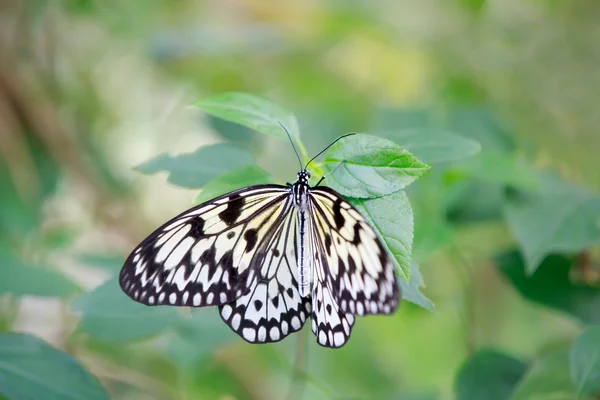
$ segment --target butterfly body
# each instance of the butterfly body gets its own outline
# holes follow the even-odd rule
[[[290,186],[293,194],[294,206],[297,211],[298,236],[297,245],[299,252],[297,260],[298,262],[298,285],[299,292],[302,297],[308,296],[310,292],[310,274],[311,270],[310,259],[311,256],[307,250],[307,233],[308,231],[307,226],[309,222],[307,217],[309,205],[309,192],[310,188],[309,183],[310,175],[307,170],[302,170],[298,173],[297,182]]]
[[[399,292],[390,258],[376,233],[363,216],[339,194],[330,188],[309,185],[310,174],[303,168],[293,185],[257,185],[230,192],[186,211],[161,226],[137,246],[127,259],[119,276],[120,288],[133,299],[144,304],[200,307],[213,305],[219,307],[222,319],[230,328],[247,341],[253,343],[275,342],[300,329],[309,317],[318,343],[327,347],[342,347],[349,338],[356,315],[393,313],[399,301]]]

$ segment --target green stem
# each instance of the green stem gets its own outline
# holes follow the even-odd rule
[[[462,314],[462,320],[466,335],[466,348],[469,355],[473,354],[476,349],[476,330],[475,290],[473,285],[470,266],[464,255],[453,240],[449,252],[453,260],[451,264],[455,266],[456,272],[460,279],[464,295]]]

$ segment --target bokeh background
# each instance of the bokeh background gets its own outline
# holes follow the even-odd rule
[[[587,398],[599,383],[578,384],[572,344],[589,325],[600,322],[599,252],[600,222],[599,114],[600,94],[600,3],[595,1],[447,0],[396,1],[118,0],[1,0],[0,9],[0,329],[4,332],[29,332],[75,359],[116,399],[472,399]],[[250,346],[231,333],[213,309],[164,315],[130,313],[115,297],[118,289],[104,285],[117,274],[127,253],[164,220],[191,206],[199,191],[169,184],[164,173],[145,175],[134,168],[162,153],[187,153],[212,143],[231,142],[252,153],[258,165],[283,182],[293,180],[298,166],[288,143],[206,115],[189,105],[200,98],[227,91],[243,91],[267,97],[297,114],[307,152],[313,155],[339,135],[352,131],[379,134],[402,144],[402,134],[424,135],[434,144],[448,133],[479,144],[480,153],[459,159],[461,142],[456,142],[408,192],[415,212],[414,261],[423,277],[422,293],[435,304],[435,312],[405,301],[393,317],[372,316],[358,321],[349,344],[337,351],[317,347],[309,329],[273,345]],[[599,338],[584,353],[600,347]]]

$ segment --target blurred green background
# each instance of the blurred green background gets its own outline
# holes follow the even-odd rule
[[[600,114],[594,108],[600,104],[600,3],[593,0],[537,0],[307,1],[75,0],[0,0],[0,330],[0,395],[10,399],[444,399],[600,399],[600,173]],[[296,113],[308,154],[315,154],[339,135],[350,131],[375,133],[410,149],[412,138],[429,145],[431,170],[407,190],[415,215],[413,289],[422,275],[424,305],[403,302],[395,316],[360,318],[347,345],[338,351],[319,347],[309,329],[272,345],[250,345],[235,336],[212,309],[196,311],[142,308],[122,295],[114,279],[128,252],[158,225],[190,206],[200,190],[174,186],[164,173],[145,175],[133,168],[163,153],[188,153],[206,145],[229,141],[252,154],[258,165],[282,182],[293,180],[298,166],[288,143],[206,115],[189,105],[200,98],[227,91],[251,92],[270,99]],[[476,155],[464,148],[481,147]]]

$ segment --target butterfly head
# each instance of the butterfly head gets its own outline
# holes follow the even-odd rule
[[[297,173],[297,179],[296,183],[292,185],[293,199],[295,206],[302,211],[306,211],[308,200],[308,193],[310,188],[309,183],[310,173],[305,169],[304,169]]]
[[[307,185],[308,185],[308,183],[310,178],[310,174],[306,169],[302,169],[304,170],[299,171],[297,175],[297,183],[301,183]]]

